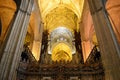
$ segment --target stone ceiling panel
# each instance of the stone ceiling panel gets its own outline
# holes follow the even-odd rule
[[[45,23],[44,28],[48,30],[49,32],[53,32],[51,31],[58,27],[61,26],[63,26],[71,30],[71,31],[76,29],[77,25],[77,20],[78,20],[77,16],[74,12],[63,6],[59,6],[61,7],[58,7],[53,10],[49,13],[48,14],[45,18]]]

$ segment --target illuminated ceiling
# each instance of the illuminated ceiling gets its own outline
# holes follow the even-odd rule
[[[82,41],[86,42],[88,40],[92,40],[96,45],[97,43],[96,35],[94,33],[94,36],[89,34],[92,34],[93,30],[89,30],[91,29],[93,29],[89,27],[93,24],[90,20],[89,21],[90,17],[86,15],[88,14],[83,15],[84,17],[81,22],[81,18],[83,8],[84,0],[38,0],[39,5],[39,9],[35,3],[34,8],[32,13],[30,17],[30,21],[28,31],[29,32],[34,36],[34,39],[35,45],[33,46],[33,54],[35,54],[35,57],[38,57],[37,53],[38,55],[39,53],[39,51],[36,50],[38,48],[39,50],[39,46],[38,46],[40,39],[40,33],[39,33],[41,29],[40,28],[41,21],[42,23],[43,21],[44,29],[49,31],[49,33],[50,35],[52,31],[61,26],[64,27],[65,27],[71,31],[73,33],[74,33],[73,30],[77,30],[78,31],[80,26],[80,32],[80,33]],[[2,30],[1,39],[3,38],[8,27],[10,20],[11,22],[12,16],[13,16],[16,9],[16,6],[14,1],[12,0],[1,0],[0,2],[0,6],[1,8],[0,13],[2,24]],[[81,26],[80,25],[83,21],[84,25]],[[84,6],[84,10],[90,10],[85,8]],[[35,51],[37,51],[38,53],[34,52]],[[40,9],[40,13],[39,15],[39,11]],[[37,44],[37,48],[36,47]],[[34,49],[35,47],[35,50]]]
[[[74,33],[74,30],[78,31],[79,30],[79,23],[81,19],[81,14],[82,14],[83,4],[84,3],[84,0],[39,0],[38,2],[39,2],[40,12],[41,12],[41,16],[42,16],[42,21],[44,23],[44,30],[47,30],[50,35],[52,32],[54,32],[55,29],[58,29],[57,31],[59,32],[60,31],[60,33],[59,34],[55,33],[55,34],[53,34],[55,39],[51,39],[51,42],[50,42],[53,45],[53,44],[56,44],[50,53],[52,52],[52,59],[53,61],[60,61],[60,60],[71,61],[72,60],[72,53],[73,53],[72,49],[71,49],[69,44],[71,44],[72,47],[72,41],[71,41],[71,43],[68,44],[65,44],[65,43],[68,43],[66,41],[63,40],[61,42],[57,42],[55,43],[54,40],[56,40],[56,39],[63,39],[60,37],[61,35],[62,37],[65,37],[64,39],[66,39],[67,40],[67,37],[66,37],[67,33],[64,33],[64,34],[60,34],[61,32],[60,30],[62,29],[59,30],[58,28],[61,26],[66,28],[66,29],[70,30],[70,33],[72,32],[72,35]],[[48,53],[49,53],[49,50],[48,50]],[[55,36],[57,36],[56,38]],[[60,36],[59,35],[60,34]],[[73,40],[71,39],[71,40]],[[59,38],[58,37],[59,37]],[[70,39],[69,39],[70,40]],[[53,41],[52,41],[53,40]]]
[[[78,19],[75,13],[69,9],[63,6],[58,6],[60,7],[57,7],[46,15],[45,20],[45,25],[44,26],[46,30],[47,28],[49,32],[53,32],[51,31],[55,29],[53,28],[56,28],[60,26],[64,26],[70,29],[71,29],[71,31],[77,28],[77,21]]]
[[[48,54],[51,54],[52,56],[52,60],[55,61],[71,61],[72,59],[72,54],[75,54],[76,52],[75,45],[73,44],[76,44],[72,41],[74,41],[74,37],[71,32],[71,31],[64,27],[60,27],[58,28],[57,28],[51,32],[50,37],[49,35],[48,50]]]
[[[58,43],[60,44],[56,45],[52,51],[52,60],[55,61],[59,61],[57,62],[62,61],[67,61],[65,62],[73,60],[72,59],[72,55],[70,47],[64,43]]]
[[[59,26],[64,26],[72,30],[75,30],[73,29],[77,30],[79,29],[78,24],[80,20],[83,6],[84,0],[39,0],[39,5],[42,17],[42,18],[44,25],[44,29],[46,29],[50,32],[52,32],[53,29]]]

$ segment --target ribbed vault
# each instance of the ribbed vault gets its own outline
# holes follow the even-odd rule
[[[66,26],[66,27],[71,29],[72,30],[76,29],[79,30],[79,28],[78,23],[80,22],[83,6],[84,0],[39,0],[38,3],[39,1],[39,5],[42,17],[42,20],[44,24],[44,29],[46,29],[51,32],[52,32],[52,30],[59,26]]]
[[[57,7],[61,6],[62,4],[65,8],[66,7],[74,12],[78,17],[79,19],[81,16],[81,14],[83,7],[84,0],[39,0],[38,3],[39,1],[40,11],[41,11],[43,20],[44,20],[44,18],[49,12]]]
[[[78,19],[76,14],[74,12],[67,8],[63,6],[60,6],[56,8],[47,14],[45,18],[45,22],[44,29],[46,29],[50,32],[53,32],[51,31],[58,27],[60,26],[64,26],[72,31],[77,29],[77,23]]]
[[[66,44],[64,43],[60,43],[54,47],[52,51],[52,60],[55,61],[71,61],[72,59],[72,55],[70,47]]]
[[[42,19],[42,20],[44,24],[44,30],[48,32],[50,37],[51,35],[51,33],[54,32],[55,29],[57,29],[62,26],[63,27],[69,30],[72,35],[74,34],[74,31],[79,31],[79,23],[81,19],[81,17],[83,6],[84,0],[38,0]],[[62,60],[67,61],[71,61],[72,59],[72,55],[74,52],[70,46],[74,46],[72,42],[73,41],[73,39],[68,39],[69,40],[71,41],[71,42],[67,42],[61,39],[66,39],[67,41],[67,38],[67,37],[64,36],[68,34],[66,33],[64,34],[60,34],[60,37],[59,34],[53,34],[55,35],[52,40],[51,38],[50,41],[50,46],[47,48],[49,48],[48,51],[49,54],[49,51],[52,56],[52,60],[54,61],[58,61]],[[60,38],[60,41],[57,41],[55,44],[54,39],[54,38],[59,40]],[[58,33],[60,30],[62,29],[58,30]],[[51,50],[51,46],[53,46],[52,48]],[[55,45],[55,46],[52,45],[56,44]],[[50,48],[50,52],[49,50]],[[66,43],[68,44],[65,44]]]

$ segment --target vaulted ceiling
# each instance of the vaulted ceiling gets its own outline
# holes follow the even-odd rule
[[[32,13],[30,17],[30,21],[28,29],[28,32],[32,34],[33,36],[34,44],[31,46],[33,54],[35,54],[34,56],[38,58],[39,60],[39,51],[35,50],[40,48],[39,47],[38,44],[39,46],[40,37],[40,33],[39,33],[41,29],[40,28],[40,23],[43,22],[44,24],[44,30],[48,30],[49,32],[50,33],[56,29],[56,28],[61,27],[65,27],[71,31],[72,33],[74,30],[79,31],[80,29],[81,34],[81,38],[83,41],[87,41],[88,38],[89,40],[89,33],[91,33],[89,29],[89,24],[88,26],[86,23],[87,19],[87,15],[83,22],[85,23],[85,25],[81,26],[80,24],[82,19],[81,18],[81,17],[83,13],[83,5],[85,0],[38,0],[39,8],[37,5],[37,3],[34,4],[34,8]],[[0,15],[2,23],[2,32],[1,36],[4,36],[5,33],[8,27],[7,27],[9,23],[11,20],[16,8],[15,2],[12,0],[1,0],[0,3]],[[39,11],[40,9],[40,13],[39,15]],[[41,17],[40,15],[41,13]],[[42,21],[41,19],[42,17]],[[90,22],[89,20],[88,22]],[[86,24],[87,26],[86,28]],[[80,37],[79,35],[78,37]]]
[[[39,0],[39,5],[42,18],[42,20],[44,24],[44,30],[46,30],[51,34],[55,29],[59,29],[59,27],[64,27],[68,29],[73,33],[74,33],[74,30],[79,31],[79,23],[81,19],[81,17],[83,6],[84,0]],[[66,61],[71,61],[72,59],[72,51],[69,46],[70,45],[65,44],[63,44],[67,42],[62,40],[62,44],[60,40],[60,44],[58,41],[58,43],[54,48],[53,50],[52,48],[52,60],[55,61],[65,60]],[[65,34],[60,35],[63,37]],[[55,35],[57,35],[56,33]]]
[[[39,5],[42,17],[42,19],[44,23],[44,29],[49,31],[50,32],[56,28],[60,26],[66,27],[72,31],[73,30],[77,30],[79,29],[78,24],[80,20],[83,7],[84,0],[39,0]]]

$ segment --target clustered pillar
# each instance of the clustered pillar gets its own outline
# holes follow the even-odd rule
[[[116,38],[113,30],[109,20],[105,9],[103,3],[102,5],[102,0],[88,0],[89,5],[91,13],[93,20],[93,21],[95,28],[96,33],[100,48],[101,52],[102,60],[105,71],[105,80],[119,80],[120,78],[119,74],[120,72],[120,67],[119,69],[120,63],[120,51],[119,47],[120,49],[118,42]]]
[[[16,80],[15,77],[17,69],[16,71],[16,69],[18,65],[19,59],[20,61],[20,56],[21,54],[24,41],[25,35],[26,37],[27,29],[28,25],[30,16],[34,2],[34,0],[21,0],[21,4],[19,10],[18,8],[18,12],[14,15],[13,20],[10,26],[9,26],[10,28],[6,38],[5,43],[3,47],[4,47],[0,52],[1,53],[3,53],[2,58],[0,64],[0,80]]]

